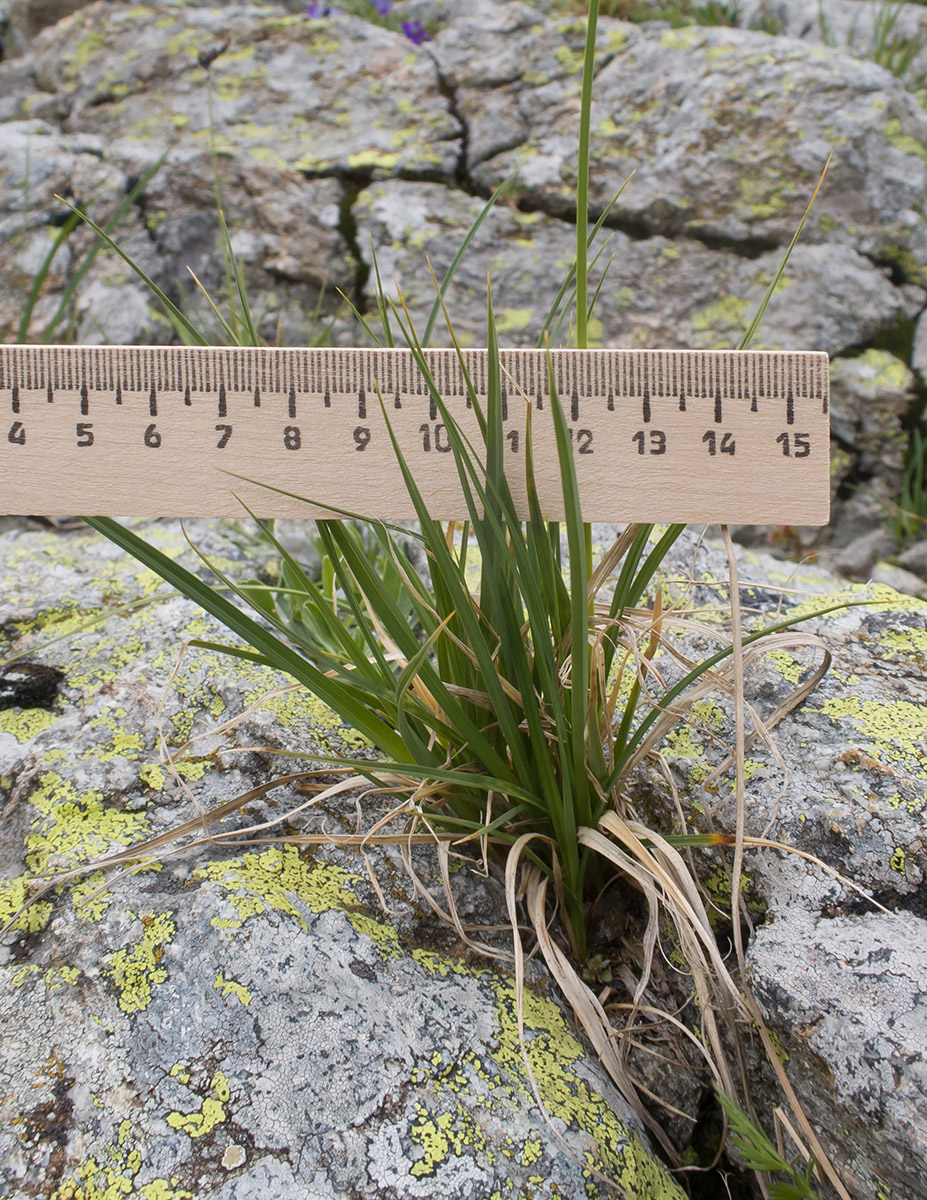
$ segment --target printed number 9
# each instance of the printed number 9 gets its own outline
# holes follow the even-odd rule
[[[371,438],[371,432],[369,428],[364,426],[359,426],[354,429],[353,434],[356,451],[364,451],[370,442]]]

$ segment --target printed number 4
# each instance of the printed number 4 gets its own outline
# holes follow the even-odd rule
[[[714,430],[709,430],[704,434],[702,439],[703,443],[707,443],[709,456],[714,456],[719,452],[722,454],[734,455],[736,451],[736,443],[731,433],[724,433],[721,438],[720,444],[717,443],[716,434]]]

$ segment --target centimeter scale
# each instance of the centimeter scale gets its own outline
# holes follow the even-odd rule
[[[388,433],[390,424],[434,518],[457,519],[467,515],[446,425],[409,350],[13,345],[0,351],[0,474],[0,510],[4,513],[240,517],[243,501],[261,517],[331,517],[329,507],[383,520],[415,518]],[[550,351],[557,393],[569,429],[585,521],[825,525],[829,515],[829,379],[827,354],[817,352],[629,350]],[[503,458],[514,494],[525,516],[525,449],[529,412],[536,481],[545,518],[555,521],[564,515],[548,383],[547,351],[503,350],[502,359]],[[424,352],[440,394],[456,422],[481,453],[481,437],[455,350]],[[486,401],[487,351],[462,352],[479,403]]]

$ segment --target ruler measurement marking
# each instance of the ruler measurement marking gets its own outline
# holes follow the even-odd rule
[[[188,474],[184,514],[236,515],[216,498],[230,494],[231,484],[214,476],[216,450],[230,470],[277,483],[277,471],[291,472],[279,481],[296,493],[308,477],[319,500],[341,493],[317,490],[320,470],[326,487],[353,487],[377,516],[376,503],[396,504],[399,491],[385,480],[393,455],[370,392],[391,398],[402,446],[435,495],[450,496],[444,452],[449,445],[436,402],[410,352],[327,349],[323,351],[160,347],[32,347],[0,347],[0,385],[19,421],[1,444],[0,495],[17,512],[30,495],[30,481],[63,455],[64,469],[74,471],[72,511],[135,511],[114,497],[127,495],[151,516],[160,502],[168,513],[174,501],[174,475]],[[715,488],[729,520],[770,523],[812,523],[826,519],[824,471],[829,403],[826,356],[813,353],[680,351],[558,351],[551,354],[553,379],[570,423],[581,494],[601,496],[591,519],[667,519],[669,503],[684,506],[671,519],[702,520],[707,500],[695,515],[685,510],[688,495]],[[503,457],[523,486],[525,405],[544,415],[535,426],[536,470],[546,488],[545,513],[557,504],[556,458],[543,448],[553,426],[546,414],[548,362],[542,351],[501,351],[504,384],[499,401],[507,432]],[[455,351],[425,352],[436,389],[460,421],[472,404]],[[485,403],[487,372],[486,352],[464,351],[462,356],[476,395]],[[76,416],[87,417],[97,397],[109,403],[94,410],[93,435],[78,431],[79,467],[67,467]],[[320,402],[333,413],[314,437],[302,401]],[[284,400],[288,420],[301,424],[283,428],[276,405],[262,405],[262,392]],[[234,419],[234,428],[213,426],[199,401],[212,399],[219,421]],[[362,473],[349,469],[344,454],[367,450]],[[427,402],[429,438],[412,438]],[[609,493],[590,491],[593,477],[611,475]],[[800,508],[810,482],[817,497],[810,512]],[[794,518],[780,515],[779,501],[802,509]],[[62,508],[36,489],[30,508],[46,503]],[[713,419],[718,430],[716,444],[702,436]],[[312,462],[298,482],[291,480],[297,466]],[[43,394],[49,406],[46,419],[35,405]],[[635,417],[652,432],[635,434]],[[763,492],[772,497],[766,505],[753,503]],[[140,418],[147,400],[149,427]],[[368,512],[339,498],[338,505]],[[803,432],[784,438],[788,426]],[[163,444],[170,454],[149,453]],[[83,495],[96,496],[88,510]],[[627,504],[640,504],[628,518]]]

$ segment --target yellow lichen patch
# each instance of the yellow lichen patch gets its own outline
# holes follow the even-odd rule
[[[371,169],[380,168],[387,170],[394,168],[400,160],[400,154],[396,152],[389,152],[374,148],[364,151],[360,151],[348,156],[348,167],[352,169]]]
[[[29,741],[54,723],[58,719],[56,714],[45,709],[23,709],[9,708],[0,712],[0,733],[7,733],[12,735],[21,745]]]
[[[896,847],[890,859],[890,865],[891,869],[902,875],[906,875],[906,851],[901,847]]]
[[[465,965],[433,955],[430,960],[419,959],[432,973],[472,973],[485,978],[495,996],[498,1025],[497,1046],[485,1059],[470,1051],[450,1057],[437,1050],[429,1063],[413,1071],[413,1084],[437,1096],[437,1105],[417,1104],[410,1135],[423,1152],[411,1169],[414,1176],[436,1175],[442,1163],[468,1152],[489,1158],[483,1131],[473,1114],[481,1108],[503,1116],[532,1095],[519,1042],[515,988],[512,983],[489,971],[470,972]],[[544,1105],[551,1117],[594,1137],[599,1153],[586,1155],[588,1196],[610,1195],[594,1181],[593,1169],[612,1177],[632,1195],[645,1195],[654,1200],[682,1200],[682,1194],[663,1169],[652,1160],[635,1133],[616,1114],[606,1099],[594,1091],[577,1073],[573,1064],[584,1057],[583,1048],[573,1035],[561,1010],[551,1001],[526,990],[524,1000],[527,1053]],[[500,1149],[504,1156],[531,1166],[542,1155],[542,1148],[537,1137],[511,1138]]]
[[[359,912],[347,912],[348,920],[357,932],[369,938],[375,945],[384,960],[388,961],[403,957],[404,953],[397,931],[391,926]]]
[[[167,979],[167,970],[161,966],[164,946],[172,940],[176,929],[171,912],[157,914],[147,914],[138,918],[143,926],[143,934],[140,940],[121,949],[110,956],[106,973],[111,976],[113,984],[119,992],[119,1006],[122,1011],[129,1014],[146,1010],[151,1003],[153,988]]]
[[[764,661],[772,663],[781,677],[793,685],[797,685],[805,668],[800,659],[784,650],[766,652],[763,657]]]
[[[227,893],[226,900],[236,913],[234,918],[213,917],[212,923],[216,928],[237,929],[248,919],[271,910],[295,917],[305,929],[305,920],[293,900],[302,901],[314,913],[343,909],[349,905],[356,904],[356,899],[349,886],[359,878],[329,864],[308,864],[301,859],[295,847],[285,846],[281,848],[271,848],[261,853],[248,853],[235,860],[204,865],[195,872],[195,876],[215,883]]]
[[[70,864],[81,863],[107,853],[115,844],[124,847],[147,836],[149,828],[146,818],[139,814],[126,812],[105,803],[102,793],[94,791],[82,793],[70,782],[54,772],[46,772],[41,777],[38,788],[30,795],[29,802],[40,813],[25,841],[27,867],[34,872],[43,872],[50,858]]]
[[[200,1108],[187,1113],[172,1111],[166,1117],[166,1122],[170,1127],[184,1132],[192,1139],[197,1139],[207,1135],[220,1124],[227,1120],[226,1106],[230,1097],[230,1090],[227,1078],[222,1071],[216,1071],[210,1082],[210,1094],[203,1099]]]
[[[95,744],[90,746],[78,756],[82,758],[90,758],[102,762],[110,762],[117,758],[136,759],[144,747],[143,736],[138,732],[132,732],[125,728],[123,722],[128,717],[124,707],[98,714],[87,722],[88,728],[108,730],[112,735],[109,744]]]
[[[301,724],[310,723],[321,750],[329,756],[335,756],[346,749],[357,751],[369,749],[371,744],[361,733],[344,724],[339,716],[325,703],[304,689],[294,688],[282,693],[267,695],[265,689],[251,689],[244,694],[244,702],[246,706],[258,703],[262,709],[272,713],[283,728],[288,729]],[[329,737],[336,739],[330,742]]]
[[[28,906],[21,912],[29,897],[29,876],[23,875],[15,878],[0,881],[0,927],[6,926],[10,921],[10,928],[25,932],[33,933],[45,928],[51,917],[52,905],[50,901],[38,901]]]
[[[219,990],[224,998],[235,996],[243,1006],[247,1007],[251,1003],[253,996],[251,991],[246,986],[236,981],[225,978],[223,972],[219,971],[213,984],[214,990]]]
[[[691,27],[668,30],[660,36],[660,49],[684,51],[689,50],[698,42],[698,35],[695,29]]]
[[[910,661],[921,670],[927,669],[927,630],[923,629],[889,630],[881,636],[878,644],[886,650],[885,659]]]
[[[138,1179],[143,1167],[143,1154],[133,1139],[131,1122],[125,1119],[119,1126],[115,1137],[99,1156],[85,1158],[48,1196],[48,1200],[117,1200],[121,1197],[130,1196],[148,1200],[194,1200],[194,1193],[181,1187],[177,1178],[155,1178],[142,1183]]]
[[[864,602],[868,604],[890,607],[896,611],[927,612],[927,601],[903,594],[884,584],[849,584],[839,592],[833,592],[807,598],[788,610],[787,616],[792,619],[823,612],[827,609],[846,604],[850,602]],[[834,618],[844,609],[837,607],[836,611],[825,615]]]
[[[729,296],[694,314],[691,319],[692,328],[698,332],[715,334],[742,329],[747,315],[748,301],[734,296]]]
[[[85,876],[71,887],[71,898],[77,915],[86,920],[97,921],[101,919],[112,900],[107,887],[105,877],[102,871],[97,871]]]
[[[667,755],[671,759],[689,763],[687,774],[688,782],[692,785],[701,784],[711,773],[711,766],[707,759],[705,747],[695,738],[693,728],[688,725],[684,725],[667,733],[664,744]]]
[[[508,332],[514,330],[525,330],[531,322],[534,310],[527,308],[518,309],[512,308],[507,308],[500,311],[496,320],[497,329],[501,332]]]
[[[12,986],[16,988],[22,987],[26,981],[31,975],[39,973],[41,968],[35,964],[24,964],[15,968],[12,973],[10,979]]]
[[[139,778],[149,787],[156,791],[162,791],[170,774],[175,773],[187,781],[196,781],[202,779],[213,767],[212,761],[208,759],[194,760],[179,759],[173,761],[168,769],[154,763],[146,764],[139,772]]]
[[[927,711],[922,705],[903,700],[887,701],[863,700],[856,696],[827,699],[820,708],[808,710],[822,713],[835,721],[848,719],[871,739],[870,753],[884,766],[900,766],[919,779],[927,779]]]
[[[57,990],[66,985],[75,985],[80,975],[80,971],[77,967],[63,966],[48,968],[44,975],[45,986],[48,992]]]
[[[460,1157],[469,1148],[492,1161],[491,1151],[487,1154],[485,1134],[472,1115],[461,1103],[457,1101],[453,1111],[432,1115],[424,1104],[415,1104],[418,1120],[411,1125],[410,1139],[422,1147],[423,1157],[415,1161],[409,1171],[413,1176],[422,1177],[433,1175],[442,1162],[451,1156]]]
[[[420,948],[413,948],[410,955],[414,961],[431,973],[445,978],[452,973],[459,973],[452,962],[437,953]]]

